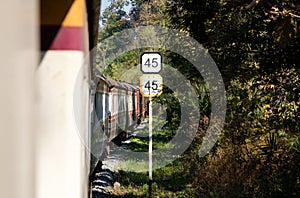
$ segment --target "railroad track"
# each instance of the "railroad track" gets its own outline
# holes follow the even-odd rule
[[[110,198],[113,196],[112,193],[114,186],[115,182],[117,182],[117,176],[116,171],[118,168],[118,164],[122,161],[126,160],[126,157],[121,150],[123,149],[127,149],[130,143],[130,139],[133,137],[135,137],[139,130],[141,130],[145,127],[145,123],[143,123],[137,127],[131,134],[130,132],[130,137],[128,140],[122,142],[122,145],[113,150],[112,153],[105,158],[102,163],[102,169],[95,173],[95,176],[92,181],[90,181],[91,185],[90,190],[90,198]]]

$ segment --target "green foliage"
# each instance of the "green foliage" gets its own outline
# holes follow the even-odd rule
[[[178,164],[174,165],[175,169],[169,167],[159,170],[155,173],[158,178],[163,178],[166,182],[157,182],[158,187],[178,192],[162,192],[158,197],[280,197],[299,197],[300,193],[300,116],[299,112],[300,74],[300,37],[299,33],[300,7],[299,0],[278,0],[262,1],[236,0],[207,0],[155,1],[134,0],[130,16],[126,16],[120,11],[122,2],[108,10],[105,18],[107,26],[100,35],[100,40],[125,28],[141,25],[160,25],[174,28],[195,38],[207,49],[217,64],[222,75],[226,87],[227,101],[227,115],[222,137],[207,157],[199,159],[197,154],[207,127],[209,123],[210,111],[210,96],[200,74],[188,61],[176,54],[167,51],[163,51],[165,62],[180,71],[192,84],[198,95],[201,118],[198,133],[192,144],[182,157],[184,169]],[[174,134],[180,124],[180,105],[173,92],[164,86],[163,94],[153,101],[165,105],[168,113],[167,121],[161,133],[156,134],[158,138],[155,149],[167,143]],[[140,54],[139,51],[132,51],[118,58],[109,68],[108,72],[112,76],[117,77],[130,65],[136,64]],[[131,149],[144,152],[147,148],[147,138],[134,139]],[[171,178],[185,178],[187,176],[193,181],[191,186],[177,184],[172,182]],[[180,169],[180,177],[177,174]],[[110,12],[116,13],[111,16]]]
[[[198,196],[211,194],[223,197],[255,196],[264,197],[279,195],[290,197],[299,195],[299,174],[298,171],[299,162],[299,146],[299,124],[300,119],[299,108],[299,41],[299,9],[296,1],[258,1],[250,6],[248,1],[229,0],[221,1],[200,1],[185,0],[171,4],[168,10],[172,22],[172,26],[194,37],[206,47],[217,63],[222,74],[226,87],[228,108],[222,142],[218,142],[216,146],[206,158],[199,160],[196,156],[201,140],[203,130],[199,129],[199,134],[184,157],[189,165],[189,173],[194,178],[195,186],[200,186]],[[189,68],[189,65],[175,55],[170,57],[175,64],[179,60],[184,74],[195,84],[202,84],[198,73]],[[209,116],[209,101],[201,97],[200,102],[201,109],[207,109],[203,117]],[[206,172],[213,174],[214,178],[210,177]],[[203,166],[208,166],[203,172]],[[219,182],[222,185],[214,185]],[[293,182],[284,183],[288,180]],[[240,172],[246,169],[245,173]]]
[[[125,5],[128,5],[129,2],[124,0],[111,0],[111,4],[106,8],[105,9],[101,17],[102,22],[104,26],[100,31],[99,34],[99,39],[100,41],[114,34],[115,33],[119,32],[124,29],[130,27],[130,22],[127,15],[125,11],[123,10]]]

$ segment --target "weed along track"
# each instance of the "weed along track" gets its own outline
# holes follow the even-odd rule
[[[148,192],[149,188],[148,181],[148,161],[137,161],[130,159],[126,156],[123,155],[123,149],[138,152],[147,152],[148,146],[148,138],[146,138],[148,127],[146,122],[142,122],[129,136],[128,140],[122,141],[121,147],[116,147],[103,161],[102,168],[97,171],[94,177],[91,181],[91,187],[90,198],[119,197],[148,197]],[[166,166],[153,171],[152,197],[194,197],[195,195],[194,191],[191,187],[191,178],[186,175],[187,171],[181,158],[179,158]],[[156,149],[164,146],[168,147],[168,143],[173,133],[165,129],[160,132],[155,133],[153,136],[153,148]],[[133,168],[147,171],[132,171]]]
[[[119,147],[115,145],[114,148],[108,156],[100,163],[99,163],[95,169],[96,170],[93,177],[91,178],[90,185],[90,198],[97,198],[114,197],[115,191],[119,191],[122,184],[118,183],[118,178],[120,178],[119,167],[122,162],[126,163],[126,157],[121,150],[130,148],[131,140],[135,137],[137,132],[145,128],[145,123],[141,123],[135,130],[129,133],[129,137],[122,141]]]

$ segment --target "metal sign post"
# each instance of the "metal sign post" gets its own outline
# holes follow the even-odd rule
[[[150,97],[149,100],[149,184],[148,188],[149,192],[149,197],[151,197],[152,193],[152,97]]]
[[[163,84],[162,77],[158,74],[162,69],[162,58],[160,53],[154,52],[146,52],[141,55],[141,71],[145,74],[141,76],[140,81],[140,93],[145,97],[149,97],[149,187],[148,189],[150,198],[152,195],[152,180],[153,182],[152,174],[153,170],[152,153],[152,145],[153,141],[152,136],[152,124],[153,120],[152,109],[152,97],[157,96],[159,96],[162,92],[162,88]]]

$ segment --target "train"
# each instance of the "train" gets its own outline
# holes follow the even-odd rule
[[[95,168],[101,163],[101,159],[109,153],[109,147],[117,143],[117,136],[130,129],[138,122],[139,116],[143,115],[145,100],[139,93],[138,87],[130,83],[112,79],[94,72],[94,57],[89,54],[96,47],[98,40],[100,6],[101,0],[29,0],[25,2],[18,0],[6,1],[1,11],[2,28],[3,32],[1,50],[3,67],[1,67],[2,81],[1,85],[4,89],[2,99],[1,130],[5,133],[1,134],[2,165],[0,182],[2,187],[1,192],[2,197],[45,198],[61,197],[68,198],[89,198],[89,180]],[[83,63],[86,58],[93,64],[84,65]]]
[[[113,79],[107,77],[99,72],[97,72],[96,79],[96,88],[95,93],[93,96],[92,126],[91,147],[91,173],[93,173],[96,166],[101,166],[102,161],[110,152],[115,146],[120,146],[122,141],[128,139],[128,134],[134,130],[137,125],[139,125],[144,118],[147,100],[144,97],[140,92],[139,86],[133,84],[128,82]]]
[[[138,96],[138,87],[126,82],[122,82],[108,78],[101,74],[94,72],[94,58],[91,52],[97,45],[98,39],[100,7],[101,0],[38,0],[39,9],[31,11],[39,13],[39,34],[36,38],[40,38],[39,64],[36,68],[36,87],[37,114],[36,125],[37,137],[35,137],[37,148],[35,154],[36,161],[35,165],[36,197],[43,198],[63,197],[82,198],[88,198],[90,185],[89,180],[92,176],[95,168],[101,166],[101,161],[108,153],[121,130],[125,131],[136,122],[138,114],[142,113],[142,103],[143,99]],[[84,64],[85,59],[89,60],[91,64]]]

